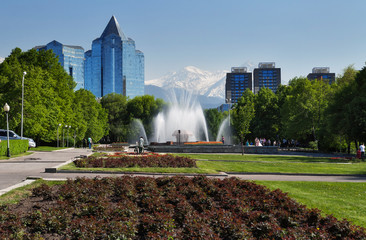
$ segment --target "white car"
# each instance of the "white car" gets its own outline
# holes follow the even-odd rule
[[[18,140],[22,139],[21,137],[16,134],[16,133],[11,130],[9,130],[9,140]],[[3,140],[7,140],[7,130],[3,129],[0,129],[0,139]],[[23,138],[23,139],[27,139],[29,142],[29,148],[33,148],[36,147],[36,144],[34,140],[30,138],[24,137]]]

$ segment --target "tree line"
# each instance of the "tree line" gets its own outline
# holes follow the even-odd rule
[[[153,117],[164,105],[163,101],[147,95],[130,99],[118,94],[111,94],[97,100],[90,91],[83,89],[74,91],[76,84],[63,68],[52,50],[44,51],[31,50],[24,52],[16,47],[0,66],[0,104],[2,109],[6,102],[10,106],[9,119],[9,128],[20,134],[21,126],[22,84],[23,72],[26,72],[24,84],[24,114],[23,135],[32,138],[39,144],[56,145],[57,140],[68,136],[64,133],[68,133],[71,143],[75,140],[77,144],[81,145],[84,139],[91,137],[95,143],[101,140],[120,141],[126,141],[131,130],[130,123],[133,118],[140,118],[149,129]],[[0,114],[0,128],[6,129],[6,113],[1,109]]]
[[[322,150],[333,151],[349,151],[352,145],[358,146],[360,142],[366,142],[366,67],[357,72],[352,65],[344,69],[343,73],[337,77],[336,82],[332,84],[322,80],[309,80],[304,77],[297,77],[289,81],[288,85],[280,85],[275,94],[269,88],[262,88],[255,96],[251,90],[246,90],[238,101],[232,108],[232,122],[238,142],[253,141],[256,137],[270,139],[278,142],[284,139],[298,141],[299,144],[316,147]],[[206,110],[206,115],[209,126],[213,125],[220,114],[216,109]],[[216,115],[215,119],[211,115]]]

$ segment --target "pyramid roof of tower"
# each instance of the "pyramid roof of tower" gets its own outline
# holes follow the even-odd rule
[[[109,22],[103,32],[101,36],[101,38],[103,38],[111,34],[115,34],[121,37],[122,40],[127,40],[126,36],[124,34],[121,29],[115,16],[112,16]]]

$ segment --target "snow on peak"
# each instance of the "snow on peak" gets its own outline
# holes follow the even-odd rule
[[[144,83],[147,85],[152,85],[164,88],[164,89],[175,88],[184,89],[189,91],[193,91],[198,94],[208,96],[212,96],[224,98],[225,80],[227,71],[219,71],[213,72],[202,70],[194,66],[188,66],[176,72],[172,72],[167,74],[160,78],[149,80]]]
[[[0,57],[0,63],[2,63],[5,59],[5,58]]]

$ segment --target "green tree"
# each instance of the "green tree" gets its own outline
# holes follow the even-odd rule
[[[142,96],[138,96],[127,102],[127,110],[129,113],[130,121],[135,118],[135,119],[139,119],[142,121],[147,135],[151,135],[152,131],[153,118],[162,110],[165,105],[164,101],[161,99],[157,99],[155,100],[154,96],[146,95]]]
[[[294,78],[289,83],[289,94],[286,98],[281,111],[281,116],[285,131],[286,137],[301,140],[305,140],[310,135],[315,142],[319,141],[318,136],[319,132],[324,120],[324,112],[328,105],[332,93],[330,85],[321,80],[313,80],[311,81],[305,78]]]
[[[237,135],[241,142],[242,143],[244,143],[244,138],[245,140],[246,135],[250,133],[250,123],[254,117],[255,116],[254,99],[254,95],[252,91],[248,89],[246,89],[242,96],[234,106],[232,112],[232,121]]]
[[[101,104],[97,102],[94,95],[89,91],[84,89],[80,89],[75,92],[75,100],[74,102],[75,110],[81,113],[80,119],[74,119],[77,120],[73,123],[78,129],[80,136],[85,136],[85,138],[91,137],[93,140],[93,142],[97,142],[104,136],[108,134],[108,116],[107,111],[103,108]]]
[[[278,134],[280,121],[280,117],[278,103],[278,99],[277,95],[273,93],[273,91],[268,88],[261,88],[259,92],[255,96],[255,116],[251,123],[251,127],[253,135],[257,137],[263,137],[274,140]]]
[[[10,119],[10,128],[20,133],[21,111],[21,94],[23,71],[27,72],[24,83],[24,135],[35,139],[38,143],[55,141],[57,128],[59,123],[70,122],[73,117],[73,111],[72,106],[74,94],[73,90],[75,83],[72,78],[68,75],[60,64],[52,51],[42,51],[38,52],[33,49],[23,53],[19,48],[15,48],[10,55],[0,66],[0,97],[2,102],[7,102],[11,106]]]
[[[327,111],[328,117],[327,126],[330,133],[338,135],[338,139],[340,139],[340,144],[342,143],[342,139],[346,142],[348,151],[350,153],[351,142],[355,140],[355,132],[354,123],[355,125],[354,107],[352,104],[353,99],[357,94],[358,90],[355,84],[355,79],[358,71],[351,65],[343,70],[343,74],[337,77],[336,84],[334,84],[335,91],[334,95],[331,100]]]
[[[204,112],[205,117],[209,134],[213,140],[216,140],[219,129],[221,124],[225,117],[226,117],[227,113],[223,113],[218,110],[219,109],[213,108],[211,109],[205,109]]]
[[[108,114],[109,130],[109,134],[107,140],[109,142],[114,142],[127,141],[127,127],[126,127],[129,123],[129,114],[127,110],[127,97],[120,94],[112,93],[105,96],[101,99],[101,103],[103,107],[107,110]]]

